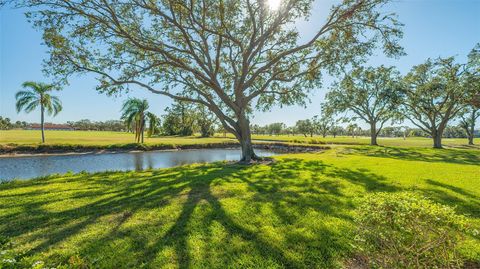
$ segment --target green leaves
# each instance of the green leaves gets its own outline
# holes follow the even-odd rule
[[[404,78],[402,107],[402,111],[406,117],[412,121],[415,125],[433,137],[441,136],[444,129],[449,121],[458,115],[458,113],[462,110],[466,95],[462,86],[462,65],[455,62],[454,57],[448,58],[428,59],[425,63],[415,66],[411,70]]]
[[[399,113],[397,109],[401,97],[400,84],[400,76],[398,71],[392,67],[379,66],[378,68],[368,67],[369,68],[359,67],[346,74],[342,80],[334,84],[331,90],[326,96],[326,110],[336,113],[350,112],[365,121],[366,123],[375,125],[379,122],[379,129],[375,131],[378,133],[385,122],[389,120],[394,120],[399,118]]]
[[[17,113],[23,110],[27,113],[29,113],[36,109],[39,106],[43,107],[47,112],[50,115],[56,116],[63,108],[60,100],[58,97],[50,95],[48,92],[60,89],[52,84],[39,83],[30,81],[22,83],[22,87],[27,90],[18,91],[15,96],[16,100],[16,105]]]

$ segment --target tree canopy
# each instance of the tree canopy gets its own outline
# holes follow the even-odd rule
[[[473,146],[474,133],[476,122],[479,117],[480,119],[480,43],[477,43],[476,45],[468,55],[468,61],[466,65],[466,70],[463,81],[463,87],[465,91],[466,98],[463,100],[465,105],[463,110],[460,113],[460,125],[464,130],[468,138],[468,143]]]
[[[428,134],[434,139],[434,148],[442,148],[441,142],[443,134],[448,122],[457,116],[464,108],[465,100],[468,96],[465,92],[465,88],[462,87],[461,80],[465,70],[463,65],[456,63],[454,57],[448,58],[439,58],[435,60],[428,59],[425,63],[413,67],[411,71],[405,76],[403,89],[404,95],[402,103],[402,113],[415,125]]]
[[[327,104],[326,109],[336,113],[350,111],[355,116],[347,116],[349,120],[361,119],[370,125],[371,135],[371,145],[377,145],[376,139],[378,135],[387,121],[398,119],[400,116],[397,107],[399,106],[401,93],[400,88],[400,74],[395,68],[391,67],[380,66],[376,68],[370,67],[358,67],[348,74],[339,82],[335,83],[331,90],[326,96]]]
[[[386,55],[395,56],[404,52],[397,42],[402,35],[401,26],[394,14],[384,14],[382,7],[390,0],[344,0],[331,7],[329,15],[324,18],[313,16],[311,12],[315,0],[284,0],[277,9],[269,9],[265,1],[245,0],[163,0],[159,1],[139,0],[125,1],[103,0],[68,1],[64,0],[21,0],[14,2],[19,6],[32,8],[28,14],[32,21],[42,30],[45,42],[49,48],[50,56],[46,66],[50,74],[65,82],[71,74],[92,72],[98,75],[98,90],[113,95],[135,86],[182,101],[189,101],[205,105],[216,115],[226,130],[234,134],[241,144],[243,159],[248,161],[256,157],[253,151],[249,126],[249,115],[253,109],[267,109],[276,104],[287,105],[304,103],[310,91],[321,84],[321,77],[324,72],[333,73],[352,63],[359,63],[380,46]],[[311,37],[301,38],[295,23],[300,19],[323,20]]]
[[[44,126],[44,115],[46,110],[48,115],[56,116],[63,108],[60,99],[56,96],[51,95],[50,92],[54,90],[58,90],[58,88],[51,84],[41,83],[31,81],[27,81],[22,84],[23,90],[18,91],[15,95],[16,101],[16,109],[18,114],[22,110],[29,113],[40,107],[41,121],[41,127],[42,143],[46,142],[45,141]]]
[[[121,119],[124,120],[128,128],[134,130],[135,136],[135,141],[138,143],[144,143],[144,135],[145,127],[148,121],[149,126],[148,135],[151,136],[159,123],[159,119],[152,113],[148,111],[149,107],[148,101],[146,99],[130,98],[123,103],[122,109],[122,114]]]

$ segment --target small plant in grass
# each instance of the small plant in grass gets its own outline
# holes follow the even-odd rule
[[[0,269],[19,269],[23,268],[36,269],[41,269],[45,268],[43,261],[32,261],[24,257],[25,255],[21,253],[14,250],[14,244],[9,238],[0,235]]]
[[[375,268],[458,268],[462,266],[463,262],[457,250],[457,245],[464,237],[467,227],[466,217],[456,214],[453,208],[435,203],[419,195],[407,192],[401,193],[380,193],[369,195],[363,199],[356,213],[355,220],[357,227],[356,246],[363,256],[368,260],[369,265]]]

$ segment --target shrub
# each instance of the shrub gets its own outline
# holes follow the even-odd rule
[[[466,231],[466,217],[455,214],[454,210],[450,207],[435,203],[421,196],[407,192],[402,193],[379,193],[370,195],[364,198],[356,212],[355,221],[357,225],[356,246],[372,267],[383,268],[458,268],[463,264],[456,248],[457,244],[463,239]]]

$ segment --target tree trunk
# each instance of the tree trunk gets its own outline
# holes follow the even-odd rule
[[[441,149],[442,147],[442,133],[444,133],[440,130],[435,130],[433,131],[432,132],[433,144],[433,148]]]
[[[42,143],[45,143],[44,126],[44,111],[45,109],[42,103],[41,105],[41,129],[42,139]]]
[[[475,125],[476,117],[475,119],[476,110],[473,110],[473,111],[471,115],[470,131],[468,135],[468,144],[470,145],[474,145],[474,141]]]
[[[238,132],[237,137],[240,143],[242,152],[241,161],[242,162],[249,163],[254,160],[258,160],[259,159],[254,152],[253,146],[252,144],[250,126],[249,121],[243,113],[238,117],[238,128],[239,134]]]
[[[370,145],[375,146],[377,146],[378,145],[377,140],[377,136],[376,123],[371,123],[370,126],[371,131],[370,129],[371,140]]]
[[[142,115],[141,122],[140,127],[141,125],[140,130],[141,142],[143,145],[144,141],[144,136],[145,120],[144,115]]]
[[[442,140],[441,136],[435,135],[437,136],[433,137],[434,143],[433,147],[436,148],[440,149],[441,147],[442,149]]]

